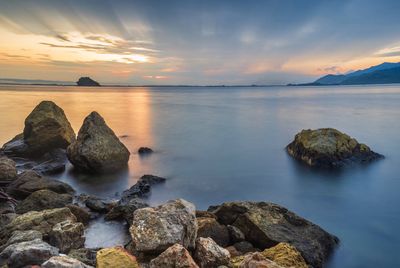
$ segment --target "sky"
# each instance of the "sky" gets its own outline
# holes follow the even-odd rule
[[[328,73],[345,73],[385,62],[400,62],[400,1],[338,0],[309,0],[305,1],[275,0],[252,1],[226,0],[202,1],[188,0],[145,0],[141,1],[71,0],[56,1],[52,0],[0,0],[0,78],[38,79],[64,81],[75,81],[81,76],[89,76],[103,84],[124,84],[141,85],[146,84],[189,85],[280,84],[309,82]]]

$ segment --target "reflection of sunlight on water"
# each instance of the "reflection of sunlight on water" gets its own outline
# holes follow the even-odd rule
[[[85,235],[86,239],[85,243],[85,247],[89,248],[118,246],[123,246],[129,242],[129,238],[128,227],[120,222],[114,221],[105,221],[102,217],[91,222],[85,231]]]

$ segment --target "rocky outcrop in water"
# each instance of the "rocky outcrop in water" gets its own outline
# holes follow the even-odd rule
[[[101,85],[97,82],[93,80],[89,77],[80,77],[78,81],[76,82],[78,86],[88,86],[93,87],[93,86],[97,87]]]
[[[67,150],[67,157],[76,169],[92,173],[104,173],[116,171],[126,167],[129,159],[130,153],[126,147],[121,143],[115,134],[107,125],[102,117],[97,112],[93,112],[86,117],[81,128],[78,133],[77,140],[70,145]]]
[[[291,156],[311,166],[320,167],[338,167],[355,163],[367,163],[383,157],[383,156],[371,150],[367,145],[358,143],[357,140],[335,129],[329,128],[323,128],[325,129],[309,130],[303,130],[295,136],[294,141],[287,146],[286,149]]]

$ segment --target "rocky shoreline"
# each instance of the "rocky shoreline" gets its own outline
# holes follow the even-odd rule
[[[197,211],[195,205],[183,199],[172,200],[155,207],[150,207],[144,199],[150,192],[153,185],[166,182],[165,178],[152,175],[144,175],[131,187],[123,192],[118,200],[108,200],[84,194],[77,194],[71,186],[58,180],[47,178],[46,174],[63,171],[68,160],[72,163],[77,172],[93,174],[114,172],[126,168],[130,153],[98,113],[93,112],[86,117],[81,128],[76,136],[62,109],[52,102],[46,101],[39,104],[26,119],[24,131],[2,147],[0,155],[0,267],[82,267],[262,267],[322,267],[339,243],[339,239],[312,223],[279,205],[265,202],[231,202],[209,207],[207,211]],[[365,145],[360,145],[353,139],[341,136],[332,130],[323,130],[318,137],[318,146],[309,146],[311,138],[304,142],[304,136],[311,133],[301,132],[287,148],[289,154],[311,165],[336,166],[344,159],[374,158],[375,154]],[[124,221],[129,229],[130,243],[109,248],[85,248],[85,231],[89,222],[100,215],[107,221]],[[138,153],[149,155],[154,150],[143,146]],[[319,157],[315,148],[323,148],[323,157]],[[326,144],[334,144],[335,150],[326,149]],[[332,141],[332,133],[341,137]],[[344,146],[337,148],[337,140]],[[349,148],[353,155],[341,148]]]

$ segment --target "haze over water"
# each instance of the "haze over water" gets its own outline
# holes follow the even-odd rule
[[[225,201],[240,200],[263,200],[280,204],[321,226],[341,239],[341,243],[328,267],[395,267],[400,261],[398,250],[400,239],[398,224],[400,220],[400,134],[399,85],[375,85],[371,86],[311,87],[178,87],[96,88],[20,86],[0,86],[0,144],[4,143],[22,131],[24,119],[41,100],[52,100],[63,108],[74,129],[78,132],[84,117],[94,110],[98,111],[118,136],[128,135],[121,139],[132,153],[129,164],[129,172],[107,176],[89,177],[75,175],[70,169],[56,177],[71,184],[78,192],[113,198],[132,185],[144,174],[153,174],[168,178],[167,182],[154,188],[148,201],[152,204],[158,204],[170,199],[183,198],[193,202],[200,210]],[[297,163],[286,154],[284,148],[301,129],[334,127],[369,145],[373,150],[387,156],[384,160],[365,166],[348,168],[340,171],[317,171]],[[157,152],[147,158],[139,158],[136,152],[140,146],[149,146]]]

